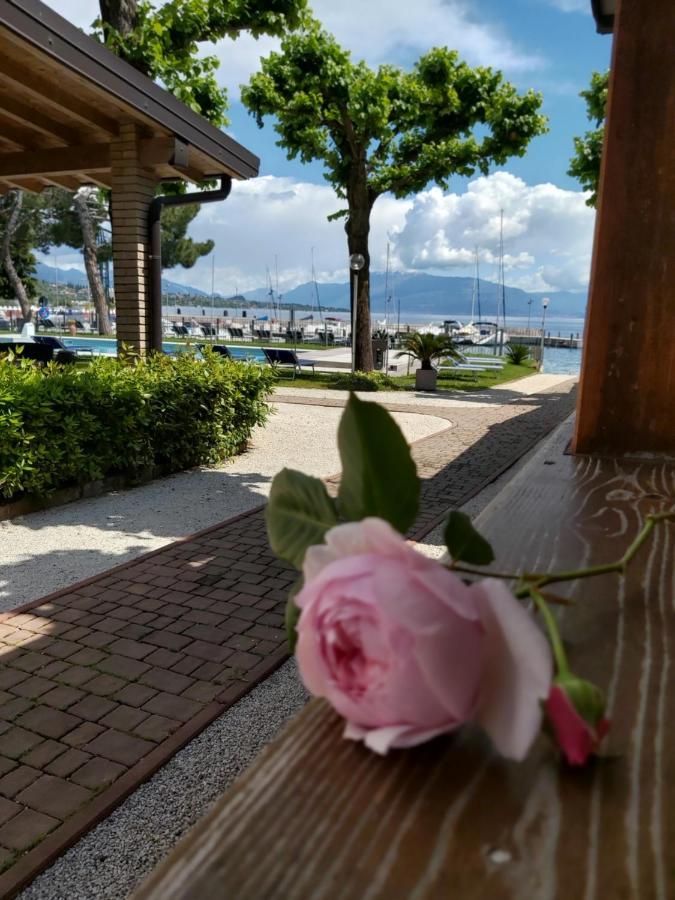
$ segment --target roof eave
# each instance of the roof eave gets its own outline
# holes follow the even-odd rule
[[[55,59],[90,82],[137,110],[231,171],[235,177],[245,179],[258,175],[260,161],[256,156],[149,79],[38,0],[0,0],[0,23],[39,50]]]

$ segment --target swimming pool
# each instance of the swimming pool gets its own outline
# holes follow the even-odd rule
[[[63,337],[64,342],[69,348],[78,349],[76,348],[91,350],[97,354],[112,356],[117,355],[117,343],[114,339],[93,337],[79,337]],[[233,345],[227,345],[233,358],[239,360],[247,360],[262,363],[266,363],[266,358],[262,349],[258,347],[253,347]],[[193,347],[193,344],[174,342],[163,342],[163,352],[172,355],[184,352]]]

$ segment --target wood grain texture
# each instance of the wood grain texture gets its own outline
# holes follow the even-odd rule
[[[565,608],[560,623],[574,670],[606,688],[613,727],[606,749],[612,757],[580,771],[560,766],[553,746],[542,736],[524,763],[513,764],[497,758],[484,735],[471,728],[421,747],[379,758],[355,744],[340,739],[341,723],[325,704],[314,700],[155,872],[135,896],[139,900],[174,900],[222,898],[506,898],[535,900],[675,897],[675,693],[671,665],[675,635],[675,525],[659,527],[623,582],[613,575],[566,586],[579,605]],[[675,467],[655,462],[630,463],[563,455],[569,431],[562,431],[552,444],[542,450],[482,516],[480,525],[496,545],[500,566],[563,568],[616,559],[634,537],[647,514],[675,504]]]
[[[576,451],[618,454],[636,451],[675,453],[675,288],[675,51],[675,3],[671,0],[625,0],[619,3],[614,32],[614,43],[590,285],[575,442]]]

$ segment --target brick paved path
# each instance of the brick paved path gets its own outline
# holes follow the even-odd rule
[[[0,617],[0,868],[0,897],[17,889],[101,818],[180,747],[279,665],[286,655],[282,616],[287,592],[295,574],[273,557],[266,540],[263,512],[258,509]],[[459,505],[504,470],[572,410],[573,391],[558,389],[558,393],[480,409],[416,409],[450,419],[449,429],[415,443],[413,450],[423,482],[424,512],[413,533],[418,538],[428,531],[451,505]],[[340,401],[320,401],[321,405],[341,405]]]

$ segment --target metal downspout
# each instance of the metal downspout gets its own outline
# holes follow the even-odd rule
[[[231,176],[221,176],[221,185],[219,189],[198,193],[191,193],[180,195],[157,195],[150,204],[148,218],[150,237],[150,279],[151,313],[152,318],[150,342],[151,350],[161,352],[163,343],[162,314],[162,292],[161,281],[162,269],[161,246],[161,214],[163,207],[196,203],[201,204],[225,200],[229,196],[232,185]]]

